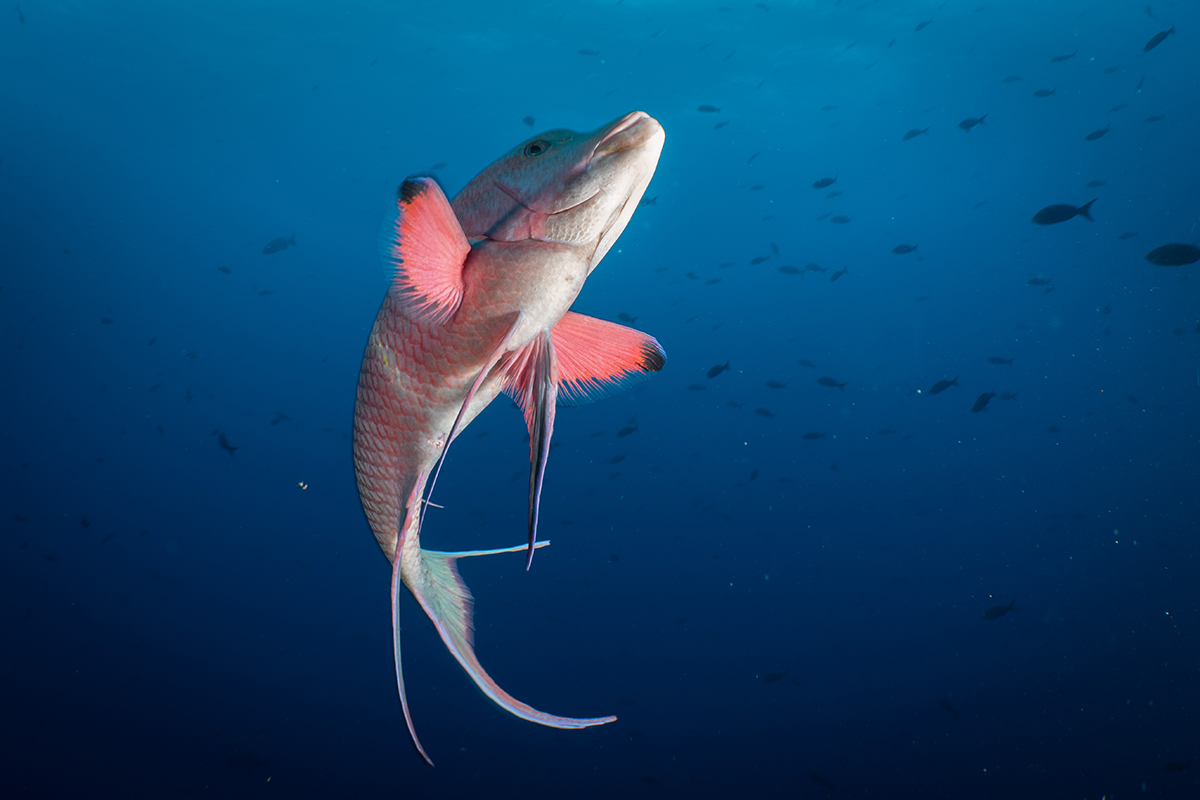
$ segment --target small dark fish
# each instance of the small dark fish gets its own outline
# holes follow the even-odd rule
[[[294,235],[287,238],[280,237],[270,241],[263,249],[263,255],[269,255],[285,250],[288,246],[296,246]]]
[[[161,437],[165,437],[165,428],[160,424],[156,425],[156,429],[160,436]]]
[[[608,459],[608,463],[613,464],[619,463],[624,460],[628,456],[625,454],[620,454]]]
[[[992,398],[996,396],[996,392],[985,392],[978,396],[971,409],[971,413],[978,413],[986,410],[987,405]]]
[[[816,181],[812,184],[812,188],[817,189],[822,189],[832,185],[837,181],[837,177],[830,178],[823,178]]]
[[[932,20],[927,20],[919,23],[914,29],[914,33],[920,31],[930,24],[931,24]]]
[[[830,277],[828,281],[832,282],[836,281],[845,274],[848,270],[848,268],[843,268],[833,273]]]
[[[901,255],[913,252],[918,249],[918,245],[901,244],[894,247],[891,252],[894,254]]]
[[[772,380],[765,382],[766,386],[771,389],[780,389],[785,388],[787,384]]]
[[[1002,393],[999,395],[1001,400],[1005,400],[1004,401],[1016,399],[1018,393],[1015,392],[1011,393]]]
[[[536,121],[533,116],[527,116],[522,119],[522,122],[529,127],[533,127]]]
[[[217,271],[227,275],[231,275],[231,269],[225,266],[217,268]]]
[[[839,190],[840,191],[834,191],[830,192],[826,195],[826,199],[833,199],[845,193]]]
[[[1058,204],[1045,207],[1035,214],[1032,219],[1035,224],[1044,225],[1056,224],[1067,221],[1077,216],[1082,216],[1089,221],[1094,221],[1089,212],[1091,206],[1097,199],[1092,200],[1078,208],[1067,204]]]
[[[1047,431],[1053,433],[1061,432],[1061,428],[1057,426],[1052,425],[1047,427]]]
[[[717,130],[722,128],[729,124],[729,120],[725,120],[718,123],[714,126],[714,129]]]
[[[634,433],[639,429],[636,423],[631,426],[627,426],[620,429],[616,434],[616,438],[623,438]]]
[[[1069,54],[1056,56],[1051,58],[1050,61],[1053,63],[1061,63],[1066,61],[1072,58],[1076,55],[1077,51],[1073,51],[1073,52]]]
[[[110,317],[104,317],[100,319],[100,323],[106,325],[110,325],[114,324],[114,319]]]
[[[1146,77],[1144,73],[1140,78],[1135,88],[1135,93],[1140,93],[1145,81]]]
[[[924,129],[912,129],[906,132],[903,137],[903,141],[908,141],[924,134],[928,133],[929,129],[928,127]]]
[[[579,55],[586,56],[597,56],[601,53],[598,51],[587,49],[581,49],[577,51]]]
[[[685,278],[693,280],[698,280],[698,276],[693,272],[685,272]]]
[[[986,125],[985,120],[986,114],[978,118],[966,118],[959,123],[957,127],[967,132],[979,125]]]
[[[754,163],[752,162],[760,155],[761,151],[757,151],[748,157],[746,164]]]
[[[631,324],[635,323],[638,317],[632,316],[626,312],[620,312],[617,316],[621,321],[626,322]]]
[[[781,273],[790,275],[803,274],[803,271],[793,266],[789,265],[785,265],[778,268],[778,271]]]
[[[826,438],[826,433],[809,432],[804,434],[801,438],[806,441],[814,441],[820,439]]]
[[[28,519],[21,514],[13,513],[11,517],[13,521],[24,524],[28,522]]]
[[[814,368],[817,366],[810,361],[806,359],[800,359],[797,363],[802,366],[809,368]]]
[[[1125,232],[1117,236],[1118,240],[1127,240],[1135,237],[1139,234],[1136,232]]]
[[[652,205],[656,205],[656,201],[659,195],[647,198],[644,197],[639,203],[639,207],[643,207]]]
[[[258,292],[258,296],[267,296],[273,294],[273,290],[265,289]]]
[[[1013,358],[1005,358],[997,356],[992,356],[987,359],[988,363],[995,365],[1005,365],[1012,364],[1015,359]]]
[[[986,621],[994,621],[1004,616],[1011,611],[1015,611],[1015,600],[1006,606],[1002,605],[988,608],[983,614],[982,619]]]
[[[774,242],[770,242],[769,247],[775,257],[776,256],[780,255],[780,249],[778,245]]]
[[[830,217],[832,212],[826,212],[816,218],[817,221],[820,221]]]
[[[1086,185],[1087,188],[1098,188],[1107,184],[1107,180],[1091,180]]]
[[[716,377],[723,372],[730,369],[730,362],[725,362],[727,363],[713,366],[707,371],[706,376],[711,379]]]
[[[949,701],[945,699],[941,699],[939,702],[939,707],[954,715],[957,719],[959,711],[953,707]]]
[[[822,273],[826,272],[828,268],[821,267],[814,263],[809,263],[804,266],[805,271],[810,271]]]
[[[931,395],[940,393],[952,386],[957,386],[958,377],[956,375],[956,378],[951,380],[946,380],[944,379],[937,382],[931,387],[928,393]]]
[[[1002,79],[1002,83],[1012,83],[1019,82],[1022,80],[1020,76],[1014,75],[1010,75]]]
[[[1110,113],[1117,113],[1125,108],[1129,103],[1123,103],[1117,105],[1110,108]]]
[[[762,677],[762,682],[770,684],[780,681],[787,676],[787,669],[782,672],[770,673]]]
[[[762,184],[755,184],[750,187],[750,191],[760,191],[766,187]]]
[[[1053,89],[1042,89],[1038,90],[1033,93],[1033,97],[1038,98],[1043,98],[1048,97],[1052,95],[1056,92],[1056,87]]]
[[[443,169],[448,165],[443,162],[436,162],[428,168],[430,172],[438,170]]]
[[[241,448],[238,446],[233,446],[223,432],[218,432],[218,443],[221,449],[225,450],[230,453],[231,457],[233,457],[236,450]]]
[[[700,385],[696,384],[692,384],[686,387],[689,391],[704,391],[707,387]]]
[[[1165,117],[1165,113],[1164,115],[1154,115],[1146,117],[1144,120],[1145,123],[1151,123],[1156,122],[1161,120]]]
[[[1111,129],[1111,125],[1107,125],[1104,129],[1095,130],[1084,137],[1084,141],[1094,141],[1098,140],[1108,133]]]
[[[1052,279],[1046,279],[1038,277],[1034,277],[1027,281],[1027,285],[1032,286],[1045,286],[1049,284]]]
[[[843,215],[837,215],[832,217],[830,221],[835,224],[848,224],[852,219]]]
[[[823,387],[832,388],[837,388],[843,391],[848,382],[838,382],[835,378],[828,376],[823,376],[817,379],[817,383]]]
[[[1169,29],[1156,34],[1143,46],[1143,52],[1148,52],[1156,47],[1164,41],[1170,35],[1174,33],[1174,25]]]
[[[1162,773],[1176,773],[1181,772],[1189,768],[1191,761],[1185,762],[1169,762],[1163,765],[1161,769]]]
[[[721,109],[712,105],[705,104],[697,107],[697,111],[704,113],[717,113],[721,111]]]
[[[1110,66],[1102,70],[1103,74],[1114,74],[1120,70],[1120,66]]]
[[[87,517],[83,516],[80,521],[80,526],[85,529],[90,527],[90,523]]]
[[[281,411],[276,411],[273,419],[269,424],[272,426],[279,424],[280,422],[287,421],[291,420],[290,416],[285,413]]]
[[[1150,5],[1146,4],[1144,8],[1145,13],[1152,19],[1157,19],[1157,18],[1152,9]]]
[[[821,774],[816,772],[809,773],[809,779],[813,782],[822,787],[832,791],[837,786],[827,778]]]
[[[755,414],[767,418],[774,418],[775,414],[769,410],[765,408],[757,408],[753,410]]]
[[[1180,266],[1194,263],[1200,259],[1200,248],[1187,244],[1168,244],[1153,250],[1144,257],[1146,261],[1161,266]]]
[[[757,265],[765,262],[769,260],[769,257],[765,256],[759,256],[754,258],[750,260],[750,265]]]
[[[148,391],[153,392],[158,390],[163,384],[163,382],[158,382],[149,388]]]

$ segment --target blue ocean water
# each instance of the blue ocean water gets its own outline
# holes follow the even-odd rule
[[[1196,538],[1200,528],[1200,311],[1196,266],[1157,266],[1143,257],[1165,243],[1198,244],[1200,9],[1192,2],[913,2],[151,3],[27,1],[0,14],[0,678],[0,795],[25,798],[112,797],[1195,797],[1200,789],[1200,608]],[[598,403],[559,410],[542,503],[542,536],[552,541],[526,573],[521,553],[470,560],[461,570],[476,599],[476,642],[482,664],[513,695],[553,714],[619,716],[604,727],[562,732],[516,720],[478,693],[409,596],[403,604],[405,678],[416,728],[436,768],[413,750],[395,692],[388,597],[389,570],[357,500],[349,435],[363,346],[389,281],[375,243],[390,197],[406,174],[433,173],[450,196],[495,158],[544,128],[592,129],[636,109],[662,123],[667,141],[646,199],[573,308],[651,333],[669,356],[663,371]],[[500,547],[524,542],[529,452],[521,413],[501,397],[459,437],[443,470],[422,541],[438,550]],[[1091,215],[1041,227],[1030,220],[1042,207],[1092,201]],[[264,255],[268,242],[294,236],[295,246]]]

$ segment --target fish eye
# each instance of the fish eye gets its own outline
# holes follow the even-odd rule
[[[551,145],[548,141],[539,139],[529,143],[525,147],[523,152],[526,157],[533,158],[541,155],[550,149]]]

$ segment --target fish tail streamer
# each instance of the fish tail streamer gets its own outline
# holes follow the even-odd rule
[[[406,548],[402,553],[402,574],[404,582],[430,618],[448,649],[480,689],[498,705],[521,719],[554,728],[577,729],[600,725],[615,721],[616,717],[574,718],[548,714],[516,699],[500,688],[479,663],[473,647],[473,601],[471,593],[459,575],[456,562],[459,558],[524,551],[529,547],[526,543],[512,547],[488,550],[446,552]],[[548,541],[535,542],[534,548],[549,545]]]

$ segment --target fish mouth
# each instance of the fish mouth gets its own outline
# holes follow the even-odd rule
[[[662,135],[662,126],[645,112],[634,111],[611,124],[607,130],[603,132],[593,151],[593,158],[640,147],[657,135]]]

